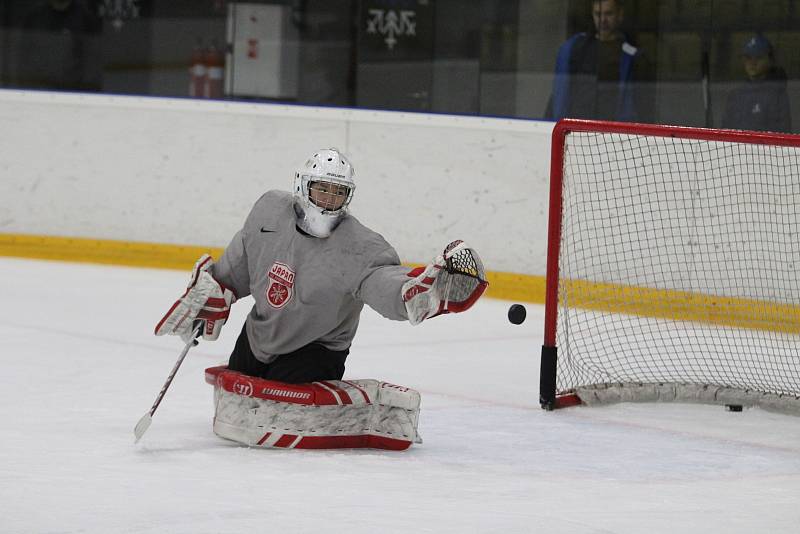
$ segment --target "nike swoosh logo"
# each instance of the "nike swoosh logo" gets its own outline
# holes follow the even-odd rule
[[[260,231],[264,233],[271,233],[276,231],[271,229],[270,229],[263,227],[262,227]]]

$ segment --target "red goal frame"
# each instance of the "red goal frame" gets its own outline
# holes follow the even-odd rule
[[[661,137],[793,147],[800,147],[800,135],[648,124],[572,119],[562,119],[554,125],[551,142],[551,156],[546,277],[544,340],[542,348],[540,375],[540,406],[546,410],[580,404],[580,399],[574,394],[557,395],[556,388],[557,360],[556,334],[558,309],[559,261],[562,227],[562,198],[564,171],[564,152],[567,136],[572,133],[604,133]]]

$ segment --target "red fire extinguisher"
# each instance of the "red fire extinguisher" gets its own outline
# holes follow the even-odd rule
[[[223,55],[215,41],[206,50],[205,58],[206,74],[205,88],[203,94],[205,98],[220,99],[223,95],[224,73],[225,64]]]
[[[190,75],[189,84],[189,97],[199,98],[203,97],[205,89],[207,77],[207,70],[205,62],[205,53],[201,41],[198,41],[192,53],[191,62],[189,70]]]

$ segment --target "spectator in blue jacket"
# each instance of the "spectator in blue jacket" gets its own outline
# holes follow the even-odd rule
[[[783,69],[775,65],[774,50],[769,40],[761,34],[756,34],[745,43],[742,53],[742,60],[747,80],[728,95],[723,122],[723,128],[762,131],[791,132],[791,113],[787,90],[787,76]]]
[[[646,121],[651,119],[643,109],[642,95],[634,85],[645,78],[641,53],[621,30],[624,17],[623,0],[592,0],[592,11],[595,33],[577,33],[560,46],[557,56],[553,89],[544,117],[554,120],[566,117],[626,121]]]

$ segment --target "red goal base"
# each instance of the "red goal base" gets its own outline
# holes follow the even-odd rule
[[[555,409],[566,408],[576,406],[584,404],[583,403],[576,393],[567,393],[565,394],[556,396],[554,407]]]

